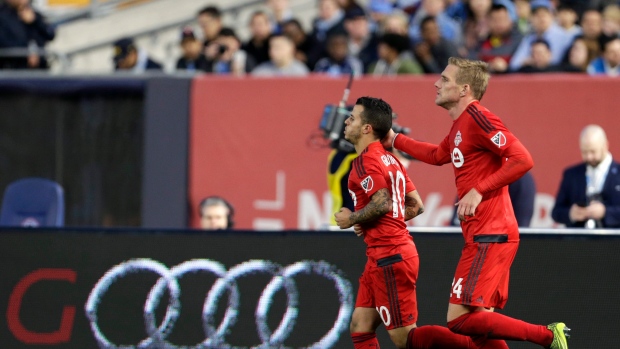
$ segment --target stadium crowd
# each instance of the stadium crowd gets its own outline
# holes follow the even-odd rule
[[[198,33],[189,26],[181,29],[180,40],[182,54],[175,69],[221,74],[286,75],[305,75],[312,72],[336,76],[352,73],[357,76],[364,74],[383,75],[438,73],[447,65],[447,59],[452,56],[482,60],[489,63],[493,73],[516,73],[566,72],[616,76],[620,70],[620,6],[616,0],[369,0],[362,5],[353,0],[317,0],[318,14],[312,23],[312,28],[305,29],[292,9],[289,0],[265,0],[264,9],[254,12],[249,20],[250,39],[242,41],[234,29],[223,25],[221,8],[209,5],[197,12]],[[6,0],[0,6],[0,49],[30,48],[32,53],[28,58],[1,59],[0,69],[45,68],[46,64],[34,59],[37,47],[42,48],[48,40],[53,39],[53,28],[46,27],[40,15],[30,8],[28,0]],[[115,42],[114,64],[116,68],[139,72],[149,69],[162,69],[162,65],[152,59],[128,37]]]

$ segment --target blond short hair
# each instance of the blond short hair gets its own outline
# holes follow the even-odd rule
[[[472,60],[456,57],[450,57],[448,63],[448,64],[453,65],[459,68],[456,77],[456,83],[460,85],[466,84],[470,86],[474,99],[481,100],[486,90],[490,76],[488,64],[482,61]]]

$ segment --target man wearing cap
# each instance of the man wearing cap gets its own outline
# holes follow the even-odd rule
[[[513,71],[517,71],[523,66],[530,63],[531,51],[532,44],[536,39],[545,39],[549,44],[552,55],[551,64],[559,64],[570,46],[574,35],[568,33],[554,22],[554,9],[552,3],[548,0],[533,0],[531,4],[532,18],[531,16],[532,33],[523,38],[511,59],[509,65],[509,70]]]
[[[141,49],[138,49],[132,38],[124,38],[114,42],[114,55],[113,59],[116,71],[130,71],[134,73],[141,73],[147,70],[162,70],[162,65],[154,61],[149,57],[147,52]]]
[[[349,38],[348,47],[349,45],[349,51],[352,56],[358,58],[362,63],[364,72],[367,72],[371,64],[379,59],[377,51],[378,43],[378,38],[371,30],[368,18],[364,10],[360,6],[352,8],[345,12],[344,27]]]
[[[207,71],[208,61],[203,53],[203,47],[201,42],[196,37],[191,27],[187,27],[182,30],[180,47],[183,53],[182,57],[179,58],[176,65],[176,70],[184,70],[192,72],[201,71]]]

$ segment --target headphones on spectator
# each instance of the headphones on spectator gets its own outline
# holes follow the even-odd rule
[[[203,209],[209,206],[224,206],[228,209],[227,220],[227,228],[229,229],[234,227],[234,207],[227,201],[221,197],[217,196],[210,196],[205,198],[200,202],[199,207],[199,214],[202,218]]]

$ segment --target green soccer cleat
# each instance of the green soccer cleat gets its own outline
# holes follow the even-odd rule
[[[554,337],[549,349],[568,349],[567,339],[570,338],[570,333],[569,335],[570,328],[566,327],[565,323],[560,322],[556,323],[552,323],[546,327],[553,333]]]

